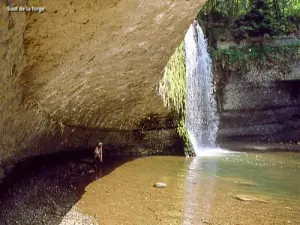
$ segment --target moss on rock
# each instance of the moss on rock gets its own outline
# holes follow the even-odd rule
[[[173,110],[178,118],[177,123],[177,131],[179,135],[182,139],[184,143],[185,147],[185,153],[191,153],[191,147],[189,141],[188,133],[186,127],[185,118],[186,120],[186,72],[185,57],[184,46],[183,42],[176,48],[167,65],[165,68],[164,76],[160,83],[160,93],[164,101],[165,105]]]
[[[252,45],[240,47],[238,46],[231,47],[227,49],[212,49],[211,54],[213,61],[213,69],[215,74],[219,74],[216,77],[217,93],[218,105],[221,106],[223,101],[222,97],[223,95],[224,89],[232,73],[236,73],[242,76],[242,75],[250,72],[254,68],[259,71],[264,72],[268,71],[272,69],[276,70],[276,73],[282,76],[288,74],[292,71],[293,66],[296,61],[300,60],[300,41],[295,43],[279,45],[266,44],[264,45]]]

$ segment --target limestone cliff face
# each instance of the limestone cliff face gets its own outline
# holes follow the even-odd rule
[[[0,57],[1,84],[0,91],[1,104],[0,117],[0,165],[7,170],[7,165],[25,157],[72,148],[90,148],[100,139],[108,146],[115,148],[143,143],[142,147],[148,148],[174,144],[177,137],[170,118],[170,113],[163,105],[157,94],[157,85],[165,65],[175,48],[181,41],[187,29],[204,1],[192,0],[180,0],[176,1],[166,0],[100,0],[91,1],[69,0],[55,0],[51,1],[28,1],[27,4],[46,7],[46,13],[8,13],[4,2],[0,1]],[[144,127],[148,120],[157,123],[159,128]],[[22,4],[21,0],[13,3]]]
[[[300,64],[298,60],[290,62],[290,67],[288,72],[283,64],[279,63],[271,67],[264,66],[259,69],[256,65],[252,65],[247,73],[234,72],[232,71],[228,73],[226,78],[222,72],[218,69],[217,76],[222,79],[228,79],[222,90],[222,96],[220,124],[218,135],[219,141],[261,141],[284,142],[292,141],[297,143],[300,139]],[[285,73],[281,73],[284,68]]]
[[[105,1],[58,1],[44,2],[48,13],[40,14],[32,14],[28,19],[29,26],[25,33],[26,49],[28,63],[23,79],[28,90],[28,96],[37,102],[43,110],[57,121],[70,125],[119,129],[133,129],[143,117],[149,114],[163,114],[167,111],[162,105],[155,88],[165,66],[174,49],[182,39],[189,24],[199,9],[202,1],[163,1],[159,0],[151,1],[132,0],[128,1],[113,0]]]
[[[24,94],[24,90],[22,86],[22,77],[21,75],[25,66],[24,54],[23,35],[26,26],[25,21],[25,14],[11,14],[6,11],[6,7],[1,0],[0,9],[0,69],[1,73],[0,92],[1,99],[0,122],[0,129],[1,133],[0,138],[0,166],[5,162],[10,164],[10,160],[18,158],[19,151],[23,148],[23,155],[27,156],[27,148],[32,146],[34,142],[33,139],[38,139],[42,135],[47,136],[47,132],[43,129],[48,126],[45,116],[35,107],[33,105],[25,104]],[[0,167],[0,175],[4,172]]]

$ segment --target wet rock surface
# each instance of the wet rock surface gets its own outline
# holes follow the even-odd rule
[[[300,106],[300,91],[299,87],[300,81],[300,66],[299,62],[295,62],[291,67],[291,71],[283,74],[280,70],[281,66],[270,68],[264,68],[258,69],[252,65],[250,72],[243,74],[236,72],[230,72],[222,94],[222,103],[220,106],[220,124],[218,134],[218,138],[219,142],[237,141],[260,141],[283,142],[291,141],[295,142],[299,141],[300,133],[300,116],[299,112]],[[216,72],[216,76],[222,79],[223,73]]]

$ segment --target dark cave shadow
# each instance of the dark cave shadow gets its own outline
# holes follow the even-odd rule
[[[139,157],[131,157],[127,156],[117,157],[106,157],[100,168],[96,169],[91,150],[87,151],[58,153],[52,155],[35,157],[30,159],[25,162],[19,163],[8,175],[0,185],[0,225],[12,225],[17,224],[28,225],[39,225],[43,224],[58,225],[67,213],[81,197],[85,191],[85,187],[92,182],[108,174],[118,167],[127,162],[134,160]]]

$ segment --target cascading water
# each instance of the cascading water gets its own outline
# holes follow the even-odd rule
[[[190,27],[186,35],[184,40],[186,59],[186,88],[187,92],[186,125],[190,138],[192,144],[196,155],[200,155],[203,150],[209,148],[215,148],[216,135],[219,121],[213,87],[212,61],[207,50],[207,43],[200,25],[195,21]]]

